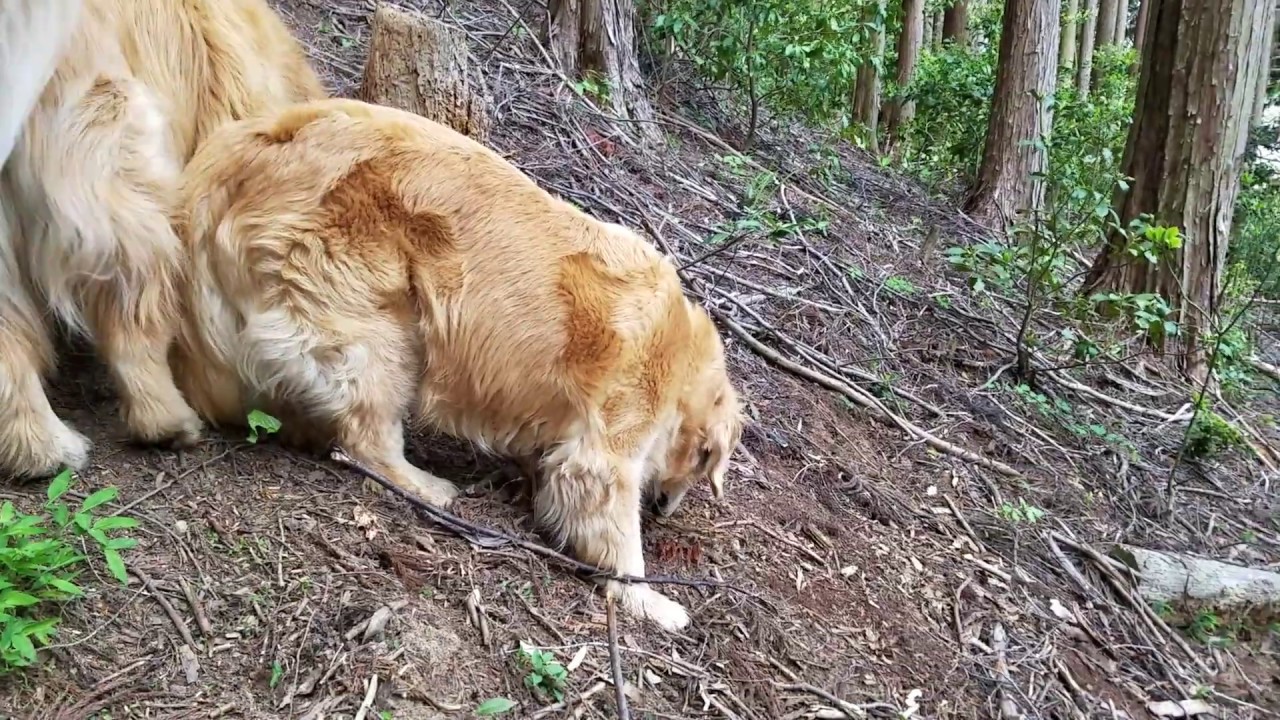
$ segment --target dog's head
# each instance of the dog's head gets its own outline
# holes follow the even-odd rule
[[[724,482],[732,454],[740,439],[744,420],[740,401],[726,370],[722,345],[711,321],[701,309],[696,308],[695,329],[707,347],[704,359],[679,401],[680,425],[668,450],[665,464],[657,479],[653,494],[654,509],[662,516],[670,516],[678,507],[689,489],[702,480],[709,481],[713,497],[718,500],[724,496]]]

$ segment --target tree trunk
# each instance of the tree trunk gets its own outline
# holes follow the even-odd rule
[[[1126,39],[1128,30],[1128,0],[1117,0],[1116,15],[1116,21],[1113,36],[1113,42],[1117,45],[1123,45]]]
[[[359,97],[364,101],[410,111],[449,126],[482,142],[487,141],[490,127],[489,106],[477,75],[471,71],[465,33],[421,14],[379,4],[372,19],[370,46]]]
[[[1139,8],[1135,26],[1134,45],[1137,51],[1137,58],[1131,66],[1130,70],[1131,74],[1137,74],[1141,64],[1141,59],[1147,55],[1145,47],[1151,0],[1140,0]]]
[[[944,13],[940,11],[934,14],[932,18],[932,24],[933,28],[932,35],[932,45],[935,47],[941,47],[944,37]]]
[[[1004,12],[995,90],[982,161],[976,182],[965,204],[966,211],[982,220],[1009,223],[1030,211],[1039,210],[1043,199],[1043,181],[1037,176],[1045,169],[1047,158],[1040,141],[1048,135],[1052,121],[1050,102],[1055,91],[1058,52],[1060,0],[1008,0]]]
[[[1065,71],[1075,67],[1077,58],[1077,38],[1080,21],[1078,17],[1079,11],[1079,0],[1067,0],[1066,14],[1062,19],[1062,32],[1059,57],[1059,68]]]
[[[1265,71],[1269,39],[1264,38],[1272,0],[1240,0],[1227,6],[1212,0],[1148,0],[1151,6],[1136,96],[1136,105],[1122,164],[1124,174],[1134,179],[1127,193],[1118,193],[1115,208],[1122,227],[1141,215],[1150,214],[1155,224],[1180,228],[1183,245],[1155,264],[1127,255],[1124,236],[1114,232],[1085,279],[1085,293],[1101,289],[1129,293],[1156,293],[1168,302],[1180,327],[1182,369],[1193,379],[1204,380],[1208,360],[1199,342],[1219,310],[1222,279],[1256,85]]]
[[[1079,51],[1079,57],[1076,68],[1077,91],[1082,99],[1087,98],[1090,92],[1092,64],[1095,36],[1095,31],[1098,19],[1098,12],[1099,0],[1086,0],[1085,14],[1080,34]]]
[[[1250,127],[1256,127],[1261,124],[1267,103],[1267,95],[1270,83],[1270,69],[1271,61],[1274,56],[1275,43],[1276,19],[1277,11],[1274,0],[1264,0],[1268,6],[1268,15],[1266,27],[1267,61],[1267,70],[1260,78],[1256,88],[1255,104],[1253,108]]]
[[[960,46],[968,46],[967,0],[958,0],[944,10],[943,39],[951,41]]]
[[[645,91],[634,44],[635,34],[635,8],[632,0],[549,0],[546,36],[549,52],[567,77],[584,78],[594,75],[603,83],[608,102],[617,117],[633,120],[634,127],[646,142],[653,143],[661,139],[654,122],[654,112]]]
[[[868,61],[859,68],[855,97],[854,115],[866,129],[869,149],[874,154],[879,154],[879,145],[877,139],[877,125],[880,108],[880,89],[881,83],[874,63]],[[883,58],[885,43],[883,25],[875,33],[874,41],[874,58]],[[879,0],[878,8],[869,10],[869,12],[874,12],[878,9],[883,16],[883,0]]]
[[[1108,554],[1138,572],[1137,590],[1140,596],[1150,602],[1176,606],[1178,610],[1194,613],[1198,609],[1235,610],[1272,606],[1280,602],[1280,574],[1271,571],[1226,563],[1216,560],[1116,544]]]
[[[1099,5],[1094,49],[1097,50],[1115,43],[1115,27],[1119,0],[1100,0]]]
[[[903,0],[903,11],[902,26],[897,45],[897,69],[896,82],[899,96],[892,101],[887,109],[886,134],[889,144],[893,144],[901,127],[910,121],[914,113],[914,103],[900,97],[912,80],[922,44],[924,32],[924,0]]]

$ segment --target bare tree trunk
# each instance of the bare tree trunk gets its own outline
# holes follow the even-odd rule
[[[617,116],[635,121],[634,127],[646,142],[656,142],[661,138],[653,122],[654,114],[645,90],[634,45],[635,31],[635,8],[632,0],[549,0],[546,33],[549,52],[566,76],[581,78],[595,73],[606,87],[609,103]]]
[[[490,127],[489,105],[479,78],[471,69],[466,36],[462,31],[416,12],[402,10],[389,5],[379,4],[372,19],[369,51],[364,69],[360,98],[368,102],[410,111],[449,126],[482,142],[487,141]]]
[[[1151,0],[1140,0],[1139,8],[1135,26],[1134,41],[1134,46],[1137,50],[1137,57],[1130,69],[1131,74],[1137,74],[1143,58],[1148,54],[1145,46]]]
[[[1119,0],[1100,0],[1096,27],[1095,46],[1095,51],[1114,43],[1116,17]]]
[[[1075,67],[1077,59],[1077,39],[1080,22],[1078,17],[1079,11],[1079,0],[1067,0],[1066,14],[1062,19],[1062,32],[1059,57],[1059,68],[1065,71]]]
[[[880,111],[880,89],[881,83],[874,63],[868,61],[859,68],[855,97],[854,115],[866,129],[870,152],[879,154],[879,144],[877,138],[877,124]],[[885,43],[884,30],[882,25],[875,33],[874,41],[874,58],[883,58]],[[879,11],[883,17],[883,0],[879,0],[877,8],[869,10],[868,13]]]
[[[1262,75],[1257,84],[1255,102],[1249,127],[1255,127],[1261,124],[1267,103],[1267,96],[1270,83],[1270,65],[1275,54],[1276,42],[1276,21],[1277,9],[1275,5],[1276,0],[1263,0],[1268,6],[1267,30],[1265,35],[1268,48],[1267,55],[1267,71]]]
[[[966,211],[983,220],[1013,222],[1025,213],[1040,209],[1043,199],[1043,182],[1038,176],[1045,168],[1047,160],[1043,145],[1037,141],[1048,135],[1052,122],[1051,101],[1056,85],[1060,7],[1059,0],[1008,0],[1004,12],[995,90],[982,161],[976,182],[965,204]]]
[[[1085,14],[1081,30],[1079,46],[1079,57],[1076,68],[1076,80],[1078,93],[1081,98],[1087,98],[1090,93],[1092,64],[1095,36],[1095,31],[1098,19],[1098,12],[1099,0],[1086,0]]]
[[[932,45],[935,47],[941,47],[944,37],[944,13],[940,11],[934,14],[932,20],[933,29],[932,34]]]
[[[959,46],[968,46],[969,38],[967,15],[967,0],[957,0],[953,4],[945,9],[943,27],[943,40],[950,40]]]
[[[897,71],[896,80],[899,96],[890,103],[887,112],[885,133],[890,145],[895,142],[900,128],[912,119],[914,112],[914,103],[900,97],[912,80],[921,48],[924,31],[924,0],[903,0],[903,11],[902,26],[897,45]]]
[[[1128,25],[1128,0],[1117,0],[1115,29],[1113,35],[1113,42],[1117,45],[1123,45],[1127,37]]]
[[[1156,293],[1168,301],[1181,328],[1180,365],[1189,376],[1202,381],[1207,371],[1207,356],[1199,342],[1219,310],[1222,279],[1256,85],[1265,71],[1270,39],[1265,37],[1271,0],[1238,0],[1228,6],[1213,0],[1147,0],[1151,5],[1134,115],[1123,160],[1123,172],[1134,179],[1127,193],[1118,193],[1115,208],[1121,227],[1143,214],[1150,214],[1156,224],[1179,227],[1184,237],[1181,247],[1155,265],[1132,257],[1125,252],[1125,237],[1115,232],[1086,277],[1085,293],[1106,289],[1121,292]]]

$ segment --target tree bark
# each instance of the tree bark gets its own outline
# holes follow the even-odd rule
[[[1141,64],[1141,59],[1146,56],[1147,52],[1145,45],[1147,34],[1148,19],[1150,12],[1151,0],[1140,0],[1138,14],[1135,25],[1134,40],[1134,46],[1137,51],[1137,56],[1130,69],[1131,74],[1137,74]]]
[[[914,112],[914,103],[900,97],[912,80],[922,44],[924,32],[924,0],[903,0],[903,11],[902,26],[897,45],[897,73],[895,79],[899,94],[888,106],[885,133],[891,146],[896,139],[900,128],[912,119]]]
[[[1161,602],[1192,611],[1203,608],[1223,610],[1252,608],[1280,603],[1280,574],[1265,570],[1226,563],[1220,561],[1117,544],[1108,554],[1136,570],[1140,578],[1136,588],[1140,596],[1150,602]]]
[[[873,154],[879,154],[879,144],[877,138],[877,126],[880,109],[880,94],[881,82],[873,62],[866,62],[859,68],[855,96],[854,115],[866,129],[869,148]],[[883,58],[885,43],[884,31],[882,27],[876,30],[873,40],[875,58]],[[879,0],[879,8],[868,10],[873,13],[878,9],[883,17],[883,0]]]
[[[967,14],[967,0],[958,0],[944,10],[943,39],[951,41],[960,46],[967,46],[969,41]]]
[[[982,161],[976,182],[965,204],[966,211],[982,220],[1012,222],[1029,212],[1039,210],[1043,200],[1043,182],[1038,176],[1046,167],[1046,154],[1038,141],[1048,135],[1052,122],[1051,101],[1056,85],[1060,8],[1059,0],[1008,0],[1004,12],[995,90]]]
[[[410,111],[449,126],[482,142],[487,141],[490,127],[489,106],[478,76],[471,71],[466,38],[463,32],[421,14],[379,4],[372,19],[370,47],[364,70],[360,98],[368,102]]]
[[[606,89],[608,103],[617,117],[634,120],[633,126],[647,143],[656,143],[661,139],[654,122],[654,112],[646,94],[635,47],[635,8],[632,0],[549,0],[547,25],[545,31],[549,53],[567,77],[582,79],[596,74]]]
[[[1080,21],[1078,17],[1079,11],[1079,0],[1067,0],[1066,14],[1062,19],[1062,32],[1059,57],[1059,68],[1065,71],[1075,67],[1077,59],[1077,40]]]
[[[1076,68],[1076,81],[1078,94],[1083,99],[1088,97],[1091,85],[1091,77],[1096,25],[1097,25],[1099,0],[1086,0],[1085,13],[1082,23],[1079,46],[1079,56]]]
[[[1128,30],[1128,0],[1117,0],[1115,28],[1113,34],[1113,42],[1117,45],[1123,45],[1126,39]]]
[[[1127,293],[1156,293],[1168,302],[1181,329],[1179,362],[1188,376],[1203,381],[1208,358],[1198,342],[1219,312],[1222,277],[1257,83],[1266,70],[1268,4],[1273,0],[1239,0],[1227,6],[1213,0],[1148,0],[1151,6],[1136,96],[1135,118],[1130,128],[1122,165],[1123,173],[1134,179],[1127,193],[1117,193],[1115,209],[1122,227],[1141,215],[1151,215],[1155,224],[1179,228],[1184,238],[1181,247],[1155,265],[1125,253],[1126,238],[1115,231],[1086,276],[1085,293],[1101,289]]]
[[[939,11],[934,14],[932,20],[933,29],[932,34],[932,45],[935,47],[941,47],[944,37],[944,12]]]
[[[1094,51],[1115,43],[1115,27],[1119,0],[1100,0],[1099,4]]]
[[[1275,5],[1275,0],[1264,0],[1268,6],[1267,30],[1265,36],[1268,48],[1267,55],[1267,70],[1260,78],[1256,86],[1255,104],[1252,113],[1250,127],[1256,127],[1261,124],[1267,101],[1267,95],[1270,83],[1270,67],[1276,45],[1275,38],[1277,9]]]

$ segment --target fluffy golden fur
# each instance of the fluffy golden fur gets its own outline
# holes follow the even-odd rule
[[[45,27],[45,34],[68,33],[71,39],[60,54],[30,56],[27,64],[3,68],[41,94],[29,110],[13,110],[25,124],[0,179],[0,408],[0,474],[38,476],[85,464],[90,443],[53,413],[42,386],[42,377],[53,365],[50,319],[90,336],[107,363],[122,398],[122,411],[132,436],[142,441],[186,444],[196,441],[202,424],[175,387],[166,356],[176,331],[181,245],[171,226],[180,171],[202,139],[221,124],[326,94],[298,45],[264,0],[85,0],[77,18],[63,14],[64,27]],[[14,34],[37,21],[6,0],[3,33]],[[52,22],[53,5],[73,10],[65,0],[42,0],[44,21]],[[47,83],[40,79],[57,55],[57,65]],[[0,62],[12,62],[6,45]]]
[[[627,228],[595,220],[547,193],[489,149],[439,124],[402,111],[346,100],[325,100],[221,129],[200,148],[184,174],[185,239],[191,256],[190,302],[173,361],[184,392],[199,413],[216,423],[241,424],[251,407],[267,408],[289,426],[315,432],[426,501],[444,506],[457,493],[453,485],[410,464],[403,455],[403,421],[409,418],[539,468],[533,507],[539,520],[584,560],[625,574],[644,575],[640,530],[642,497],[656,498],[664,512],[673,511],[691,483],[707,478],[718,496],[742,423],[739,401],[727,375],[721,341],[705,310],[685,299],[673,264]],[[625,607],[673,631],[689,623],[685,608],[646,586],[613,584]]]

